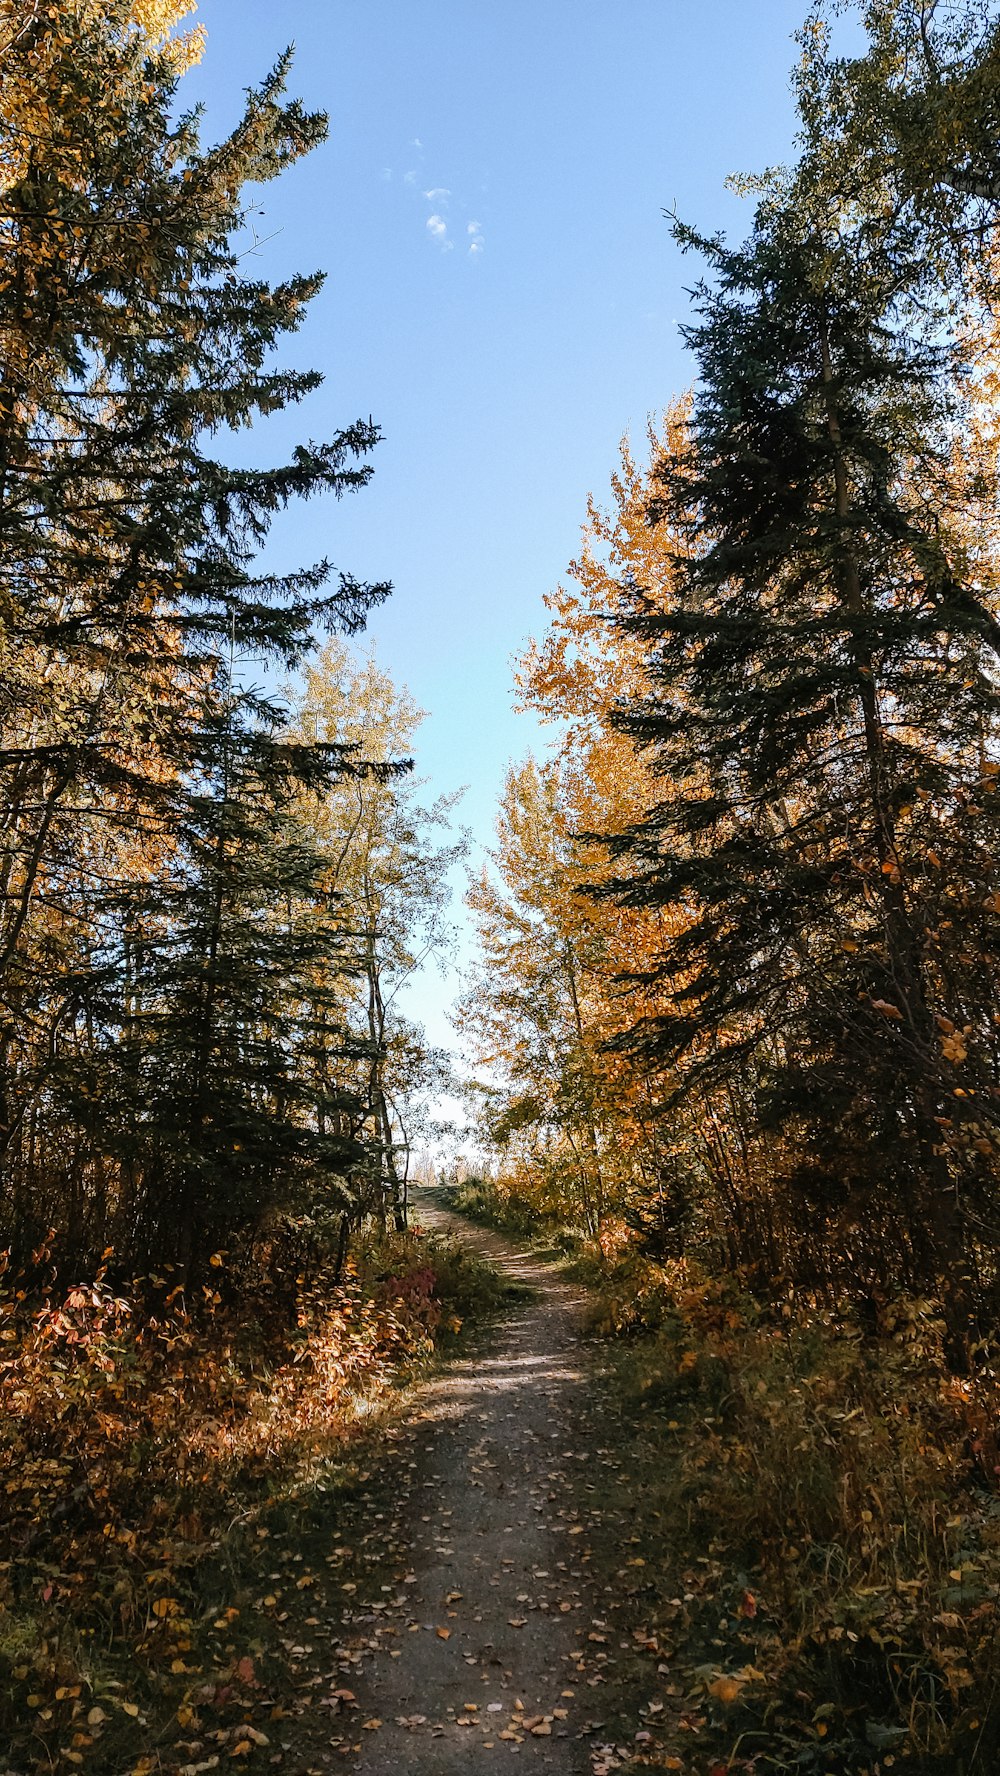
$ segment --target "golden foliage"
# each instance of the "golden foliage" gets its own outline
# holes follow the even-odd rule
[[[611,880],[616,868],[599,836],[640,824],[670,788],[650,771],[630,736],[613,722],[618,707],[641,699],[647,688],[643,642],[614,621],[625,613],[624,580],[640,586],[656,606],[670,606],[681,545],[667,524],[650,516],[659,470],[685,452],[690,403],[681,399],[648,432],[646,461],[623,439],[607,507],[589,497],[580,553],[569,566],[569,580],[544,599],[550,620],[544,635],[528,647],[515,673],[521,703],[557,729],[549,762],[529,760],[509,773],[501,800],[493,865],[475,884],[468,901],[477,917],[484,965],[463,1005],[462,1026],[480,1066],[489,1066],[506,1087],[486,1093],[485,1134],[499,1140],[504,1156],[500,1187],[529,1193],[532,1175],[539,1204],[563,1208],[596,1232],[629,1205],[665,1200],[678,1153],[694,1145],[702,1165],[726,1164],[710,1106],[667,1129],[657,1110],[665,1085],[643,1073],[611,1045],[641,1017],[669,1013],[669,1002],[642,982],[688,917],[684,907],[636,908],[594,891]]]
[[[29,160],[38,145],[63,133],[71,93],[65,77],[65,54],[80,34],[103,30],[112,35],[124,29],[133,33],[143,53],[163,57],[178,76],[201,60],[206,36],[202,26],[181,30],[182,22],[196,10],[196,0],[131,0],[127,9],[113,0],[60,0],[59,7],[37,0],[26,7],[21,0],[0,0],[0,191],[8,189],[22,178]],[[109,116],[113,118],[116,94],[110,90],[105,97]]]

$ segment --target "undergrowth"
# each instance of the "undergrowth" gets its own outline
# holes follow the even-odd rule
[[[672,1525],[670,1569],[658,1575],[659,1614],[651,1629],[679,1682],[670,1685],[685,1726],[683,1755],[642,1761],[675,1770],[873,1776],[898,1768],[947,1776],[985,1776],[1000,1767],[1000,1523],[997,1380],[985,1362],[975,1379],[956,1379],[943,1360],[943,1324],[932,1301],[902,1300],[887,1308],[877,1337],[866,1336],[850,1317],[813,1302],[763,1307],[731,1281],[712,1279],[684,1261],[661,1266],[633,1258],[612,1279],[595,1314],[595,1329],[614,1339],[612,1382],[659,1453],[635,1478],[645,1514]]]
[[[157,1275],[112,1288],[107,1271],[68,1287],[47,1254],[44,1285],[7,1275],[0,1284],[0,1592],[0,1743],[19,1771],[79,1768],[115,1772],[179,1769],[178,1754],[137,1755],[157,1738],[153,1720],[167,1709],[175,1735],[191,1719],[208,1670],[210,1691],[237,1701],[253,1680],[254,1661],[233,1638],[240,1570],[248,1539],[288,1526],[316,1504],[335,1520],[339,1486],[351,1483],[351,1453],[411,1373],[460,1333],[463,1320],[495,1309],[504,1283],[482,1259],[436,1239],[410,1234],[365,1240],[337,1282],[323,1263],[291,1280],[292,1312],[275,1308],[275,1290],[235,1287],[221,1253],[210,1286],[191,1301],[173,1277]]]
[[[556,1198],[548,1205],[527,1187],[519,1189],[517,1177],[507,1176],[493,1178],[471,1175],[456,1184],[447,1186],[440,1194],[449,1208],[482,1225],[524,1238],[529,1237],[536,1243],[548,1243],[565,1252],[575,1254],[583,1250],[584,1242],[582,1234],[566,1225],[564,1207]]]

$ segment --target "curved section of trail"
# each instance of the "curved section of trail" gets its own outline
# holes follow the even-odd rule
[[[581,1646],[594,1639],[582,1526],[568,1483],[573,1464],[599,1455],[578,1448],[577,1421],[585,1393],[588,1351],[581,1337],[581,1295],[526,1251],[431,1204],[417,1204],[418,1224],[452,1234],[532,1290],[478,1340],[475,1349],[417,1390],[409,1487],[410,1565],[403,1589],[381,1617],[384,1651],[358,1683],[371,1716],[354,1768],[362,1776],[446,1776],[517,1756],[517,1767],[568,1773],[590,1770],[586,1714],[594,1699],[583,1678]]]

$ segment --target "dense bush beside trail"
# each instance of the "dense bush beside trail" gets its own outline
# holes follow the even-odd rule
[[[692,1559],[696,1590],[679,1612],[677,1567],[658,1575],[664,1645],[676,1634],[680,1659],[697,1660],[700,1616],[716,1663],[687,1672],[693,1691],[713,1712],[726,1771],[885,1773],[894,1767],[953,1775],[994,1769],[1000,1750],[1000,1698],[996,1678],[1000,1548],[997,1433],[1000,1388],[985,1359],[975,1379],[950,1374],[944,1353],[945,1326],[935,1303],[910,1298],[887,1304],[875,1337],[846,1315],[789,1300],[765,1309],[731,1280],[712,1279],[685,1261],[661,1266],[633,1258],[611,1277],[594,1316],[595,1328],[615,1340],[616,1376],[635,1413],[659,1421],[661,1460],[642,1480],[645,1514],[659,1512],[675,1529],[677,1562]]]
[[[504,1232],[541,1239],[551,1236],[567,1247],[579,1244],[581,1236],[567,1227],[561,1205],[556,1200],[549,1203],[539,1200],[536,1185],[517,1174],[500,1173],[496,1178],[471,1175],[448,1189],[448,1205],[473,1220]]]
[[[124,1709],[125,1725],[161,1672],[198,1671],[201,1640],[224,1627],[240,1537],[270,1534],[269,1527],[349,1456],[352,1444],[410,1371],[458,1333],[465,1317],[497,1305],[502,1285],[484,1261],[424,1234],[365,1238],[336,1282],[330,1263],[291,1282],[292,1310],[282,1311],[280,1290],[236,1290],[220,1253],[212,1273],[219,1283],[189,1299],[170,1275],[154,1275],[113,1289],[105,1271],[86,1284],[68,1285],[50,1258],[43,1283],[7,1274],[0,1289],[0,1541],[0,1738],[13,1744],[34,1736],[27,1768],[63,1744],[71,1763],[100,1763],[102,1736]]]

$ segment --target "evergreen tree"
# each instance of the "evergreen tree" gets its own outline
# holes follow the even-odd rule
[[[968,545],[968,513],[980,491],[955,464],[955,363],[899,330],[899,303],[923,276],[898,234],[889,242],[770,199],[743,251],[679,232],[709,255],[718,282],[697,292],[700,320],[688,334],[700,371],[689,451],[664,464],[653,516],[669,521],[675,540],[677,602],[666,610],[634,588],[629,628],[646,638],[652,693],[618,718],[673,784],[660,806],[613,845],[628,868],[614,890],[633,905],[683,906],[691,916],[649,974],[672,992],[673,1009],[636,1027],[627,1041],[648,1063],[703,1082],[742,1076],[764,1121],[779,1120],[796,1131],[800,1162],[789,1180],[799,1201],[800,1264],[837,1265],[856,1284],[898,1278],[948,1288],[958,1330],[965,1329],[972,1222],[991,1196],[996,1046],[984,959],[995,957],[992,848],[997,820],[990,747],[1000,706],[992,664],[996,631],[991,570]],[[951,936],[955,905],[978,908],[957,946]]]
[[[326,862],[295,814],[303,792],[319,793],[347,769],[340,747],[303,748],[282,732],[277,712],[235,694],[223,675],[199,736],[199,776],[185,800],[178,845],[162,881],[132,898],[128,996],[117,1051],[127,1072],[121,1097],[129,1112],[121,1128],[120,1156],[134,1188],[122,1192],[114,1229],[119,1250],[132,1248],[137,1227],[148,1246],[138,1257],[171,1255],[189,1271],[217,1245],[231,1242],[284,1210],[329,1218],[354,1205],[351,1177],[363,1167],[367,1150],[350,1132],[356,1099],[344,1088],[349,1069],[337,975],[357,962],[357,943],[335,895],[324,886]]]
[[[0,69],[0,1135],[15,1225],[45,1164],[36,1143],[59,1078],[97,1068],[105,991],[121,958],[107,920],[116,893],[133,907],[128,966],[142,954],[141,884],[153,895],[200,853],[202,890],[190,889],[187,911],[212,898],[203,866],[211,821],[233,820],[233,804],[210,811],[217,755],[205,718],[221,657],[228,649],[293,668],[310,646],[315,624],[355,630],[388,586],[364,586],[324,561],[288,576],[259,572],[254,559],[275,517],[291,500],[363,486],[378,433],[369,420],[353,423],[328,442],[303,444],[273,468],[233,468],[212,445],[221,435],[302,400],[319,382],[316,373],[274,368],[273,352],[298,326],[322,277],[301,275],[274,286],[244,271],[245,186],[270,180],[324,139],[326,120],[284,97],[288,56],[249,98],[242,119],[219,147],[199,147],[196,115],[174,117],[179,68],[191,54],[161,34],[164,17],[185,9],[129,0],[74,0],[15,19]],[[271,895],[282,898],[281,870],[258,859]],[[73,1142],[58,1141],[57,1172],[73,1165]]]

